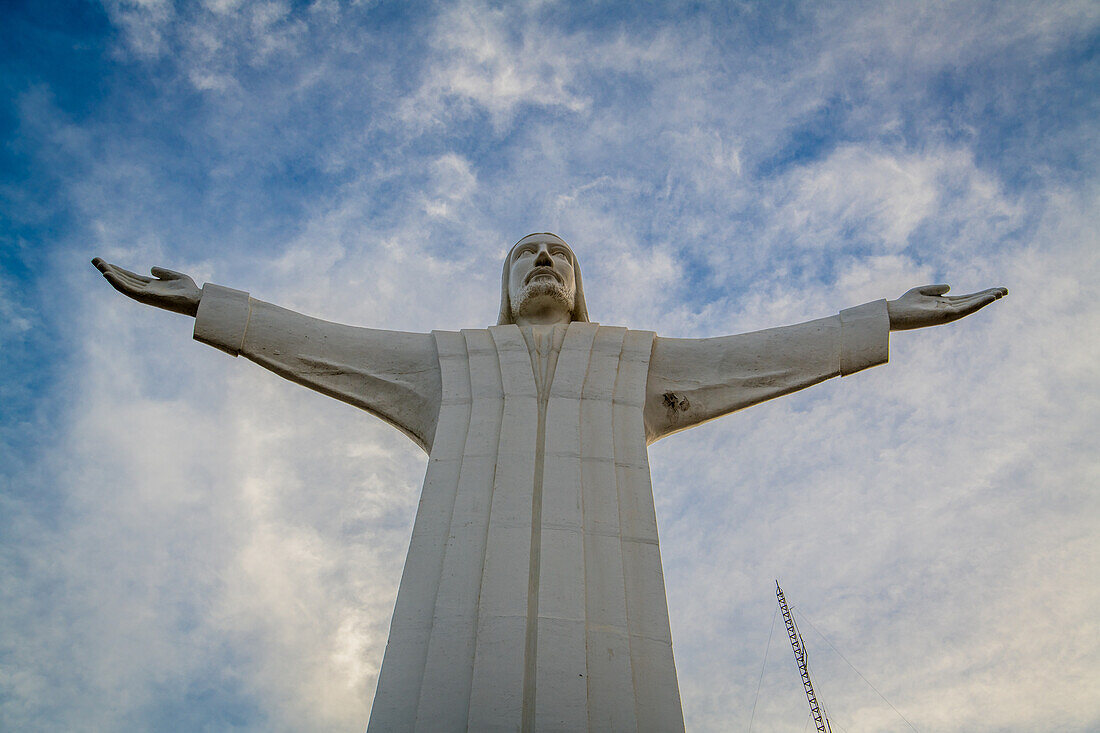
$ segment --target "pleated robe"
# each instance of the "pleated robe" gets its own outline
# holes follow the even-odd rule
[[[516,325],[457,333],[434,332],[443,383],[442,403],[368,731],[669,730],[684,729],[673,655],[642,414],[653,333],[576,322],[555,328],[555,341],[541,361]]]

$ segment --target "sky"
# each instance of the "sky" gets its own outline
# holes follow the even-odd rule
[[[88,262],[96,255],[141,273],[158,264],[330,321],[406,331],[484,327],[496,321],[501,258],[529,231],[556,231],[577,251],[592,320],[680,337],[717,336],[806,321],[929,283],[949,282],[958,294],[1004,285],[1011,295],[957,324],[892,335],[890,364],[816,386],[663,440],[650,450],[673,639],[687,727],[699,731],[803,731],[809,712],[773,596],[778,577],[799,620],[818,692],[837,731],[1094,731],[1100,729],[1099,390],[1100,282],[1100,4],[1093,2],[607,2],[112,0],[97,2],[12,1],[0,14],[0,729],[27,731],[362,731],[367,721],[426,459],[412,441],[375,418],[193,341],[188,317],[144,307],[115,293]]]

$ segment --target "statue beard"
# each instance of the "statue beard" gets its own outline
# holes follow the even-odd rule
[[[513,320],[517,320],[537,303],[546,299],[550,299],[572,314],[575,299],[574,295],[561,283],[544,279],[540,279],[526,285],[520,292],[518,298],[510,304]]]

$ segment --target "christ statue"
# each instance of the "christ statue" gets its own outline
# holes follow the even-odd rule
[[[896,300],[870,302],[807,323],[718,338],[681,339],[589,321],[577,257],[562,238],[544,232],[521,238],[504,260],[498,323],[488,328],[420,334],[354,327],[319,320],[253,298],[245,292],[207,283],[201,289],[185,274],[154,267],[146,278],[95,258],[93,263],[117,290],[140,302],[196,317],[194,338],[235,356],[242,355],[284,377],[363,409],[401,430],[428,454],[428,463],[369,721],[368,731],[673,731],[685,728],[673,653],[647,452],[649,443],[728,413],[887,361],[889,332],[942,324],[967,316],[1008,293],[1003,287],[949,297],[947,284],[913,288]]]

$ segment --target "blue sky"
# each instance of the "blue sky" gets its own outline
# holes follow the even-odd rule
[[[557,231],[578,251],[593,319],[678,336],[720,335],[797,322],[940,280],[963,292],[1004,284],[1011,297],[954,326],[892,336],[891,364],[748,410],[658,443],[650,449],[681,689],[689,730],[745,730],[755,698],[779,576],[792,602],[920,731],[1085,731],[1100,728],[1097,542],[1099,310],[1091,287],[1099,278],[1100,9],[1094,2],[825,3],[289,2],[112,0],[101,3],[9,2],[1,12],[0,208],[0,728],[18,730],[360,730],[366,723],[425,461],[415,445],[377,420],[191,341],[188,319],[121,299],[87,262],[96,255],[138,271],[160,264],[332,321],[412,331],[485,326],[496,317],[500,258],[528,231]],[[910,730],[804,623],[822,699],[843,730]],[[807,718],[794,665],[778,631],[768,655],[752,730],[800,730]]]

